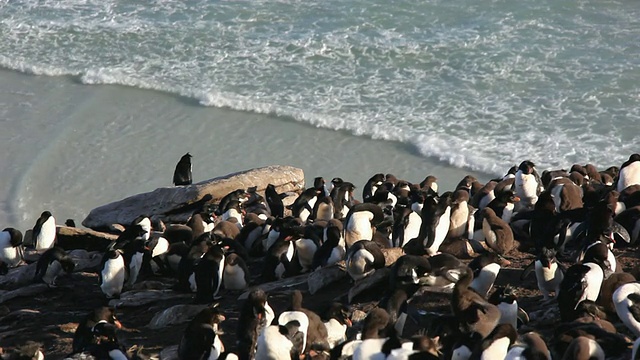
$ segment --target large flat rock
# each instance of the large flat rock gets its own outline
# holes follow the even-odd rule
[[[151,192],[139,194],[93,209],[82,223],[85,227],[98,230],[109,228],[113,224],[129,224],[137,217],[141,215],[158,217],[167,223],[174,223],[185,222],[193,212],[193,205],[201,201],[208,203],[217,203],[223,197],[234,190],[256,186],[258,192],[264,193],[267,184],[273,184],[278,192],[301,192],[304,188],[304,174],[301,169],[289,166],[274,165],[235,173],[186,186],[165,187],[157,189]]]

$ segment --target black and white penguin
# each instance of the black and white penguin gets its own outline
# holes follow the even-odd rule
[[[526,323],[528,320],[528,315],[523,310],[519,308],[515,291],[516,290],[508,285],[507,286],[498,288],[495,292],[493,292],[489,298],[489,302],[497,306],[501,313],[499,324],[509,324],[516,329],[518,328],[518,321],[519,319]]]
[[[510,226],[496,214],[492,208],[488,207],[482,210],[482,231],[484,235],[487,246],[500,255],[505,255],[516,247],[513,231]]]
[[[347,340],[346,334],[347,330],[353,325],[349,317],[349,312],[348,307],[340,303],[334,302],[329,307],[326,313],[324,324],[327,330],[329,347],[332,349],[337,345]]]
[[[233,221],[237,226],[240,230],[243,226],[244,222],[244,215],[245,211],[243,208],[243,202],[239,200],[232,200],[227,203],[226,207],[222,210],[222,214],[220,217],[221,221]]]
[[[253,358],[255,354],[259,336],[265,328],[271,324],[275,317],[273,310],[268,303],[266,294],[262,289],[257,289],[250,292],[247,298],[240,309],[236,333],[237,339],[238,357],[243,360]]]
[[[9,268],[19,265],[23,258],[23,248],[22,250],[23,237],[22,233],[18,230],[14,228],[5,228],[0,234],[0,262]]]
[[[310,269],[315,270],[321,267],[329,266],[337,263],[340,261],[345,259],[346,254],[345,243],[339,226],[332,225],[328,225],[325,230],[325,233],[327,238],[317,250],[314,255],[314,258]]]
[[[55,219],[49,211],[44,211],[38,219],[33,229],[32,234],[33,243],[36,250],[46,250],[54,246],[56,239],[56,228]]]
[[[385,259],[380,247],[377,243],[369,240],[360,240],[353,244],[347,251],[346,266],[347,272],[353,280],[357,281],[372,274],[377,269],[383,268],[385,265]]]
[[[604,273],[602,269],[598,264],[592,263],[586,263],[582,264],[575,264],[568,269],[561,284],[557,299],[560,311],[562,321],[570,321],[575,319],[575,310],[582,301],[587,300],[596,301],[599,295],[601,286],[604,278]]]
[[[564,278],[564,269],[558,262],[555,255],[555,250],[546,248],[542,248],[537,255],[534,265],[535,273],[538,287],[545,301],[550,300],[550,293],[554,292],[557,297],[560,290],[560,286]],[[522,276],[523,279],[528,273],[526,269]]]
[[[446,288],[451,288],[459,279],[463,273],[467,271],[467,265],[453,255],[446,253],[442,253],[429,257],[428,259],[431,269],[424,277],[420,279],[420,285],[436,286]]]
[[[293,216],[300,219],[304,224],[313,212],[313,209],[318,198],[318,190],[314,188],[308,188],[301,194],[295,199],[294,203],[288,206],[291,211]]]
[[[537,201],[539,195],[542,190],[542,182],[535,168],[535,164],[531,161],[525,160],[519,166],[515,176],[515,193],[521,200],[516,208],[516,211],[531,210]]]
[[[474,351],[472,354],[472,358],[487,359],[504,359],[506,356],[510,347],[517,339],[518,335],[516,329],[510,324],[498,324],[495,328],[480,344]]]
[[[354,197],[355,185],[349,182],[344,182],[338,187],[333,189],[331,196],[333,201],[334,211],[334,219],[342,219],[346,217],[354,203]]]
[[[383,185],[385,178],[385,174],[379,173],[372,176],[363,187],[363,194],[362,196],[363,202],[367,202],[369,198],[373,196],[379,188]]]
[[[447,237],[452,239],[464,237],[467,234],[469,218],[471,213],[469,207],[469,202],[470,198],[469,191],[465,189],[458,189],[453,193],[450,220],[449,232]]]
[[[95,327],[100,324],[109,324],[120,330],[122,326],[116,317],[114,308],[104,306],[95,309],[87,314],[85,318],[81,321],[79,323],[74,334],[72,348],[74,353],[81,352],[86,350],[93,345],[97,344],[98,340],[95,331]]]
[[[192,165],[191,161],[192,155],[189,154],[191,153],[187,153],[181,157],[175,168],[173,178],[173,182],[175,186],[192,185]]]
[[[328,221],[334,218],[335,208],[333,203],[333,199],[329,196],[318,196],[316,201],[313,207],[311,215],[306,220],[315,222],[322,221]]]
[[[277,193],[275,186],[272,184],[268,184],[265,190],[265,199],[269,207],[271,215],[277,217],[284,217],[284,210],[283,197]]]
[[[483,340],[494,330],[500,320],[501,314],[499,309],[494,305],[487,301],[484,297],[473,290],[469,287],[473,279],[473,273],[471,269],[467,268],[455,285],[451,300],[451,306],[454,314],[459,322],[460,330],[464,332],[477,332]]]
[[[617,263],[615,256],[607,244],[601,241],[597,241],[591,244],[590,244],[583,249],[579,255],[577,262],[582,263],[592,262],[601,266],[604,272],[604,279],[608,278],[612,274],[616,271]]]
[[[625,324],[627,328],[633,332],[636,337],[640,337],[640,283],[636,282],[628,283],[621,286],[614,292],[612,297],[616,312],[621,321]]]
[[[281,326],[285,326],[288,324],[293,323],[300,324],[297,328],[297,332],[299,336],[298,341],[293,341],[294,347],[298,353],[298,355],[304,354],[307,348],[307,335],[309,328],[309,318],[303,312],[299,311],[283,311],[278,318],[278,324]],[[301,344],[299,343],[301,339]]]
[[[518,342],[511,347],[504,360],[552,360],[551,354],[546,344],[540,335],[534,332],[530,332],[521,336]]]
[[[425,177],[425,178],[421,183],[420,181],[419,187],[424,191],[432,190],[434,193],[438,193],[438,188],[437,179],[434,175],[429,175]]]
[[[224,272],[222,277],[225,289],[230,290],[238,290],[245,289],[250,282],[250,273],[245,261],[241,257],[234,253],[232,253],[226,256],[225,261]]]
[[[472,196],[470,200],[470,205],[477,209],[481,210],[485,207],[494,199],[495,199],[495,195],[494,190],[497,184],[498,183],[494,181],[490,181],[485,184],[476,192]]]
[[[362,240],[372,240],[375,232],[376,226],[384,220],[384,214],[382,210],[378,205],[369,203],[361,203],[352,206],[344,221],[345,241],[347,248],[351,247],[355,242]]]
[[[630,186],[640,184],[640,154],[635,153],[630,156],[628,160],[621,165],[619,170],[616,188],[618,192],[622,192],[626,188]]]
[[[219,337],[220,331],[219,329],[220,323],[226,319],[215,307],[206,307],[191,320],[184,333],[178,347],[178,359],[183,360],[189,360],[193,359],[204,360],[217,360],[220,354],[225,351],[224,346]]]
[[[566,350],[562,359],[583,360],[605,360],[606,353],[599,343],[596,340],[586,336],[578,336],[572,340]]]
[[[124,258],[120,250],[108,250],[104,255],[101,262],[99,277],[101,291],[109,298],[119,297],[125,282],[126,271]]]
[[[506,264],[510,263],[496,253],[488,252],[475,258],[469,263],[469,267],[473,272],[474,278],[469,287],[473,289],[486,298],[491,290],[499,272],[502,264]]]
[[[640,206],[637,205],[632,207],[628,208],[619,214],[615,216],[614,221],[622,226],[626,229],[630,236],[630,244],[636,244],[640,237]],[[640,192],[637,193],[640,194]]]
[[[36,271],[34,281],[39,282],[43,282],[52,287],[56,285],[55,281],[58,275],[63,271],[67,273],[71,273],[75,267],[73,260],[62,248],[55,246],[42,254],[37,263]]]
[[[292,321],[284,325],[273,325],[266,327],[264,331],[259,335],[255,356],[255,360],[298,360],[300,357],[300,348],[304,334],[299,331],[300,323],[296,321]]]
[[[446,192],[439,196],[432,194],[427,195],[421,215],[422,219],[422,224],[418,238],[423,245],[428,255],[435,255],[438,251],[440,246],[445,239],[448,233],[450,224],[451,204],[452,192]]]
[[[313,227],[307,226],[304,231],[304,235],[293,241],[297,258],[301,268],[301,272],[306,272],[312,269],[313,262],[316,252],[321,246],[322,240]]]
[[[197,287],[195,301],[196,303],[209,304],[216,300],[221,286],[225,264],[225,255],[223,249],[217,245],[213,245],[203,256],[194,268],[195,282]]]
[[[411,239],[418,237],[422,223],[422,219],[420,214],[405,206],[396,206],[394,209],[394,214],[393,218],[394,222],[393,227],[391,245],[394,247],[403,247]]]
[[[514,213],[515,204],[521,200],[514,194],[516,193],[512,190],[506,190],[504,191],[496,192],[496,196],[486,207],[493,209],[497,216],[507,223],[510,223],[512,217]]]
[[[145,254],[148,250],[143,239],[137,238],[126,243],[122,248],[126,271],[127,276],[126,281],[126,286],[131,286],[136,283],[143,268],[143,262],[145,258]]]

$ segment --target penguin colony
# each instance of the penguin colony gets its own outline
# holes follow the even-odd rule
[[[508,170],[504,176],[483,184],[471,176],[464,177],[452,190],[440,193],[436,178],[428,175],[421,183],[411,183],[389,174],[374,174],[363,187],[361,202],[355,198],[356,185],[339,178],[317,179],[288,206],[282,201],[293,194],[279,194],[270,184],[262,197],[254,188],[234,190],[218,202],[196,209],[187,224],[164,224],[141,213],[104,251],[96,280],[105,302],[118,298],[142,279],[169,278],[175,283],[172,291],[192,294],[190,302],[204,305],[201,311],[187,320],[184,332],[176,337],[174,358],[183,359],[384,359],[640,359],[640,284],[617,263],[613,250],[635,251],[640,231],[640,155],[632,154],[624,164],[599,171],[592,165],[573,165],[570,170],[546,170],[539,175],[534,163],[528,160]],[[27,263],[25,249],[34,249],[39,255],[33,281],[57,287],[56,279],[74,271],[74,259],[56,243],[55,217],[45,210],[34,226],[29,243],[18,229],[7,228],[0,232],[0,271],[4,274]],[[384,275],[374,287],[372,306],[358,315],[342,296],[325,304],[314,303],[314,296],[299,290],[285,291],[287,304],[275,312],[269,295],[260,285],[337,266],[343,267],[352,288],[366,283],[379,273]],[[127,350],[117,337],[123,326],[112,307],[98,305],[77,323],[70,359],[125,359],[150,358],[139,351]],[[543,310],[529,315],[518,303],[517,284],[495,285],[502,270],[518,270],[522,281],[535,277]],[[8,359],[44,359],[42,344],[14,344],[1,357]],[[245,290],[248,296],[237,305],[237,320],[231,329],[217,301],[229,297],[235,298]],[[178,163],[172,180],[177,187],[191,184],[191,155],[187,153]],[[430,309],[420,305],[426,296],[445,295],[446,309]],[[527,255],[531,264],[519,270],[510,267],[513,254]],[[554,332],[544,336],[533,327],[532,323],[546,323]],[[388,262],[389,249],[402,249],[403,256]],[[223,331],[236,333],[233,342],[222,343]],[[317,312],[303,306],[313,304]]]

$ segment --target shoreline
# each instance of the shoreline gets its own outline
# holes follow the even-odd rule
[[[0,162],[5,170],[0,177],[0,182],[7,185],[0,193],[0,223],[24,229],[31,228],[42,210],[50,210],[61,224],[67,218],[80,219],[87,215],[91,209],[133,195],[169,185],[176,161],[187,151],[194,155],[194,182],[269,165],[290,165],[304,170],[307,188],[318,175],[328,180],[337,176],[356,184],[358,196],[367,179],[377,172],[390,173],[412,182],[420,182],[428,175],[436,175],[441,189],[450,190],[468,173],[484,181],[492,176],[454,167],[439,160],[420,156],[411,145],[353,135],[344,130],[334,131],[280,117],[203,106],[190,99],[171,94],[116,85],[81,85],[70,76],[52,77],[24,74],[9,70],[0,70],[0,102],[8,106],[4,112],[6,129],[1,139],[5,147]]]

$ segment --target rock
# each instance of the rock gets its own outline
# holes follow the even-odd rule
[[[374,273],[356,282],[353,287],[349,290],[348,295],[348,303],[351,304],[354,298],[358,295],[366,290],[375,286],[385,281],[388,281],[388,278],[391,271],[389,268],[383,268],[377,269]]]
[[[310,274],[307,281],[308,283],[308,289],[311,295],[317,293],[321,289],[325,287],[330,284],[340,280],[346,277],[347,273],[344,261],[337,263],[337,264],[322,268],[315,271]]]
[[[41,312],[37,310],[25,309],[21,309],[12,312],[1,318],[1,322],[6,323],[25,320],[26,319],[35,317],[41,315]]]
[[[385,258],[385,266],[389,267],[390,266],[394,264],[397,260],[399,258],[404,255],[404,253],[403,249],[398,247],[394,247],[394,248],[381,249],[382,252]]]
[[[83,229],[75,227],[57,226],[57,245],[66,250],[82,249],[89,251],[105,251],[108,245],[112,243],[119,236],[102,232],[98,232],[90,229]]]
[[[187,299],[191,299],[193,295],[191,294],[180,294],[170,290],[133,290],[121,294],[120,299],[114,299],[109,302],[109,306],[120,308],[121,307],[134,307],[148,304],[159,301],[171,299],[178,299],[182,298]]]
[[[161,351],[160,356],[160,360],[177,360],[178,358],[178,345],[174,345],[172,346],[166,347]]]
[[[0,303],[3,303],[15,298],[29,296],[41,293],[46,291],[50,288],[45,284],[40,284],[34,284],[27,286],[11,291],[4,292],[0,296]]]
[[[132,290],[161,290],[168,289],[170,286],[160,281],[154,280],[150,280],[148,281],[144,281],[136,283],[131,286]]]
[[[140,214],[159,217],[166,223],[184,223],[201,202],[216,203],[227,194],[239,188],[247,188],[256,186],[258,191],[263,193],[269,183],[275,185],[278,192],[294,191],[299,192],[304,189],[304,174],[302,170],[294,167],[274,165],[240,172],[204,181],[193,185],[159,188],[151,192],[135,195],[122,200],[101,206],[92,210],[82,223],[86,227],[93,229],[104,229],[115,223],[124,224],[129,224]]]
[[[15,286],[20,286],[31,283],[34,279],[36,267],[36,263],[32,263],[32,264],[20,266],[15,268],[9,269],[9,272],[4,276],[0,277],[0,288],[3,288]]]
[[[195,305],[183,304],[181,305],[177,305],[156,313],[148,325],[149,328],[154,329],[159,329],[167,326],[185,323],[188,322],[207,306],[205,305]]]
[[[247,290],[238,297],[238,300],[243,300],[247,298],[251,291],[257,289],[261,289],[267,293],[274,290],[280,290],[284,288],[291,288],[295,287],[299,285],[306,284],[310,273],[303,274],[287,278],[262,284],[248,288]]]

